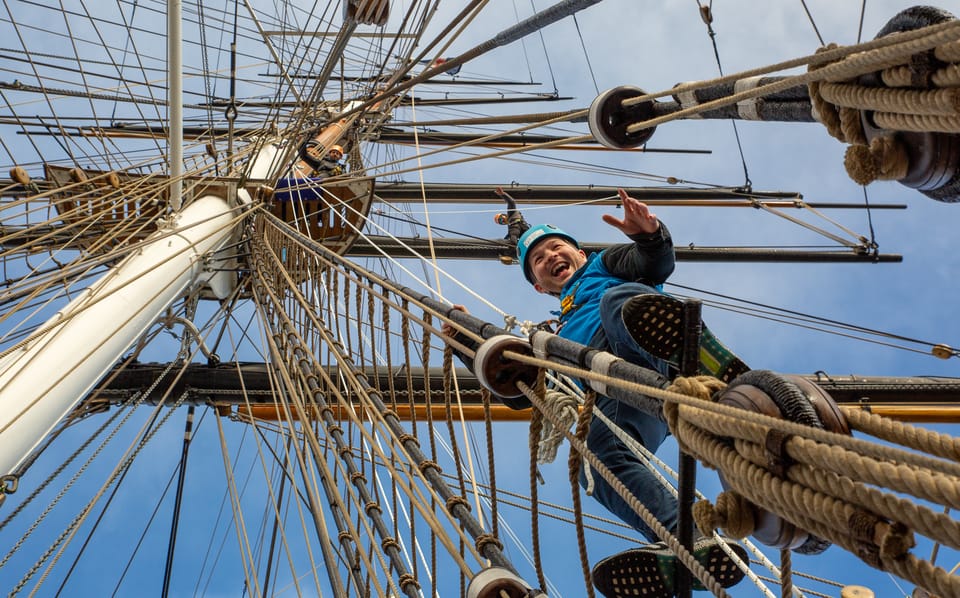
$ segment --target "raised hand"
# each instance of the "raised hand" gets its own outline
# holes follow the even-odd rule
[[[652,233],[658,230],[660,226],[659,221],[646,204],[628,195],[625,190],[621,188],[618,193],[623,206],[624,216],[622,220],[610,214],[605,214],[601,217],[608,224],[617,228],[627,235],[642,233]]]

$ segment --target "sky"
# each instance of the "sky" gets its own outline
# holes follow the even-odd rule
[[[863,8],[862,39],[870,39],[906,2],[806,1],[817,30],[798,1],[768,9],[746,0],[713,5],[712,39],[693,1],[643,2],[632,0],[606,0],[542,32],[466,64],[460,76],[530,77],[572,99],[544,110],[586,108],[599,91],[624,84],[660,92],[680,82],[717,77],[717,54],[725,74],[810,54],[824,42],[856,43]],[[906,204],[907,210],[875,210],[870,221],[861,210],[831,211],[826,215],[862,235],[875,237],[881,252],[903,254],[903,263],[865,264],[768,264],[680,263],[666,290],[710,299],[718,294],[934,343],[960,346],[954,301],[959,258],[954,243],[958,207],[937,202],[899,184],[887,181],[867,187],[869,202]],[[666,177],[707,184],[742,186],[745,167],[755,190],[800,192],[808,202],[864,203],[864,191],[847,177],[842,166],[844,147],[817,124],[736,123],[693,120],[660,125],[647,146],[710,152],[701,154],[586,152],[563,154],[561,158],[575,161],[557,166],[505,158],[424,171],[425,181],[487,182],[492,184],[664,185]],[[753,367],[787,373],[882,376],[956,376],[956,361],[775,322],[706,302],[704,317],[711,329]],[[759,210],[658,207],[654,210],[669,227],[677,246],[819,244],[818,238]],[[478,317],[502,323],[502,312],[533,321],[543,320],[556,303],[525,286],[518,268],[495,263],[451,262],[440,264],[458,283],[444,278],[438,291],[447,301],[464,304]],[[911,586],[870,570],[833,548],[823,558],[795,560],[796,568],[874,588],[878,596],[910,595]],[[608,208],[521,208],[529,222],[553,222],[584,240],[616,242],[621,236],[599,219]],[[551,529],[545,560],[556,565],[550,569],[551,596],[579,596],[583,593],[572,534]],[[530,5],[494,0],[449,50],[453,56],[530,12]],[[432,224],[491,239],[504,233],[491,219],[497,209],[485,205],[474,211],[440,207],[430,213]],[[505,424],[500,430],[501,460],[518,459],[522,467],[498,467],[499,482],[526,494],[525,424]],[[564,457],[543,469],[542,499],[560,504],[569,504]],[[593,561],[630,545],[628,540],[592,539],[589,549]],[[136,469],[134,484],[160,492],[171,469],[162,473]],[[195,500],[219,500],[221,494],[213,479],[194,481]],[[135,595],[138,583],[152,584],[150,567],[135,569],[120,595]],[[194,453],[220,455],[213,435],[199,436]],[[701,470],[701,489],[712,498],[720,488],[714,473]],[[123,512],[136,513],[149,507],[135,496],[117,498]],[[527,515],[516,511],[509,519],[521,539],[529,537]],[[162,442],[151,459],[179,451],[177,433]],[[238,584],[203,588],[200,595],[238,595]],[[460,7],[444,5],[434,17],[434,29]],[[669,440],[658,454],[675,462],[676,444]],[[176,588],[174,595],[194,595],[193,579]],[[123,518],[106,523],[110,533],[122,533]],[[492,309],[465,289],[481,289]],[[743,586],[734,591],[735,596],[761,595]],[[509,557],[523,561],[519,547],[507,547]],[[582,135],[583,125],[566,125],[563,129]],[[603,517],[604,512],[585,499],[588,510]],[[423,220],[422,210],[411,206],[410,215]],[[0,569],[0,588],[11,583]],[[162,546],[151,566],[162,564]],[[200,426],[215,427],[208,418]],[[425,108],[418,117],[430,118]]]

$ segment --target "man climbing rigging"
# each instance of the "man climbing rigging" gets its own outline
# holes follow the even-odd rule
[[[344,153],[343,147],[339,145],[332,145],[328,150],[326,154],[321,157],[322,145],[314,139],[305,143],[300,150],[299,156],[302,161],[312,169],[310,176],[318,178],[327,178],[343,174],[344,169],[341,163]]]
[[[683,303],[660,292],[660,287],[674,270],[675,256],[670,233],[648,207],[622,190],[618,191],[624,210],[623,220],[607,214],[602,219],[622,232],[632,241],[587,256],[574,237],[549,223],[531,227],[519,238],[517,253],[525,278],[538,292],[553,295],[560,300],[558,336],[611,353],[637,365],[669,376],[679,361]],[[594,499],[654,543],[604,559],[594,569],[594,585],[607,596],[620,596],[641,588],[640,596],[669,597],[674,595],[675,556],[619,494],[594,471]],[[677,498],[613,431],[598,418],[591,420],[586,445],[671,533],[677,532]],[[653,453],[668,435],[668,428],[659,416],[604,396],[598,396],[594,408]],[[701,339],[701,372],[729,381],[749,368],[726,348],[704,327]],[[739,582],[744,575],[713,538],[696,538],[693,554],[726,588]],[[745,560],[746,551],[735,543],[727,545]],[[586,472],[581,469],[580,484],[586,486]]]

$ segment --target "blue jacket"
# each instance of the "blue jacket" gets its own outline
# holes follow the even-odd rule
[[[675,257],[671,236],[663,222],[656,233],[631,235],[632,243],[615,246],[589,256],[587,261],[565,284],[560,294],[561,308],[559,315],[561,326],[559,336],[584,345],[591,345],[601,325],[599,306],[604,293],[611,287],[628,282],[639,282],[652,286],[662,285],[673,271],[675,266]]]
[[[599,253],[591,253],[586,264],[577,270],[561,291],[561,312],[556,312],[560,319],[562,327],[558,334],[563,338],[604,350],[605,338],[598,340],[600,325],[599,303],[605,291],[611,287],[628,282],[639,282],[652,286],[662,285],[675,268],[675,257],[671,236],[663,222],[656,233],[631,235],[632,243],[613,246]],[[524,409],[532,406],[527,398],[521,396],[514,398],[496,397],[511,409]],[[456,356],[473,372],[474,368],[473,360],[455,349]]]

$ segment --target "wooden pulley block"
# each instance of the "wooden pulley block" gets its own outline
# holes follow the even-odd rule
[[[71,180],[75,183],[82,183],[87,181],[88,177],[85,171],[78,167],[70,169],[69,174]]]
[[[266,185],[258,185],[256,189],[256,197],[261,200],[266,202],[272,200],[274,196],[275,190],[273,187]]]
[[[21,167],[17,166],[10,169],[9,174],[11,179],[15,182],[21,185],[26,185],[30,183],[31,179],[27,172]]]
[[[522,579],[512,572],[502,567],[488,567],[475,575],[467,589],[467,598],[547,598],[544,593],[532,590]]]
[[[875,598],[875,595],[873,591],[866,587],[857,585],[850,585],[842,587],[841,591],[841,598]]]
[[[740,376],[718,396],[718,403],[818,428],[849,435],[849,426],[835,401],[820,387],[799,376],[777,374],[762,370],[753,370]],[[760,543],[783,549],[790,549],[803,554],[817,554],[829,547],[830,543],[796,526],[773,513],[757,508],[757,524],[753,535]],[[782,478],[789,465],[787,457],[778,453],[776,443],[770,442],[766,448],[771,453],[766,468]],[[721,473],[720,477],[723,487],[728,489],[728,484]]]
[[[477,350],[474,361],[474,369],[479,382],[496,396],[509,399],[524,396],[522,392],[517,387],[516,382],[522,381],[531,387],[535,385],[538,373],[537,367],[505,358],[503,354],[507,350],[532,356],[532,349],[525,339],[509,335],[497,335],[486,340]]]
[[[607,90],[595,98],[589,109],[588,122],[591,133],[600,144],[611,149],[624,149],[637,147],[647,142],[653,135],[655,126],[631,133],[627,130],[630,125],[655,117],[653,100],[625,107],[622,101],[646,95],[644,91],[639,88],[631,86],[621,86]]]
[[[119,175],[115,172],[110,172],[96,177],[93,180],[98,187],[103,187],[108,186],[114,189],[120,189],[120,180]]]

